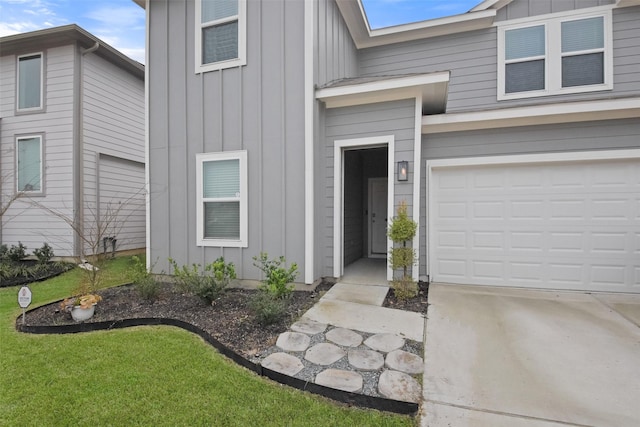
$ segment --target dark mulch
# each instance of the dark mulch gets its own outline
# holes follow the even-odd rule
[[[162,283],[159,298],[151,303],[139,297],[133,285],[128,285],[97,291],[104,298],[96,307],[95,315],[87,323],[120,320],[130,318],[169,318],[184,321],[194,325],[207,332],[223,344],[249,360],[256,354],[274,345],[279,334],[288,330],[289,326],[317,302],[324,292],[331,288],[332,282],[322,282],[314,291],[295,291],[290,298],[286,316],[280,321],[272,325],[264,326],[258,323],[248,304],[257,290],[230,288],[210,306],[196,296],[181,294],[172,284]],[[30,311],[26,317],[27,326],[43,326],[73,324],[70,314],[61,311],[58,304],[52,304]],[[419,312],[426,312],[426,287],[417,298],[409,301],[397,301],[391,291],[384,306]]]
[[[37,261],[28,260],[15,263],[5,263],[10,266],[10,271],[20,271],[19,275],[12,277],[5,277],[0,273],[0,287],[19,286],[30,283],[42,281],[59,275],[75,267],[75,263],[51,262],[44,264],[38,264]]]
[[[428,305],[428,293],[429,283],[421,281],[417,283],[419,291],[417,297],[405,300],[399,300],[395,295],[393,289],[390,289],[382,306],[386,307],[408,311],[411,311],[426,314]]]

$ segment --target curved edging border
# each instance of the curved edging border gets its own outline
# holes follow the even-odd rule
[[[108,330],[139,326],[152,326],[159,325],[179,327],[198,335],[224,355],[239,365],[268,378],[282,384],[329,398],[348,405],[374,409],[408,415],[415,415],[420,407],[417,403],[399,401],[385,398],[371,396],[334,389],[292,377],[263,367],[246,359],[220,342],[207,332],[192,324],[180,320],[167,318],[136,318],[110,321],[53,326],[33,326],[20,324],[21,314],[16,321],[16,329],[21,332],[36,334],[62,334],[88,332],[100,330]]]

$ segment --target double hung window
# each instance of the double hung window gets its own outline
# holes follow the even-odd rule
[[[196,10],[196,72],[204,72],[245,65],[246,14],[245,10],[246,0],[197,0],[195,4]]]
[[[602,12],[578,13],[564,14],[542,20],[520,20],[516,23],[499,24],[498,37],[498,99],[509,99],[612,89],[611,11]]]
[[[19,56],[17,62],[17,84],[16,103],[17,111],[22,111],[39,110],[43,108],[43,58],[41,53]]]
[[[198,154],[196,158],[197,168],[197,229],[198,245],[203,246],[247,247],[247,158],[246,151],[229,152]]]
[[[41,193],[43,188],[42,177],[42,137],[38,135],[32,136],[18,137],[16,140],[16,153],[17,171],[16,182],[17,186],[16,190],[19,192]]]

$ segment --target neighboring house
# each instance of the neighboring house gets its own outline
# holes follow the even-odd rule
[[[441,282],[484,285],[640,292],[640,0],[486,0],[465,14],[371,31],[359,0],[274,1],[235,0],[135,1],[148,9],[148,132],[150,187],[149,257],[159,270],[168,271],[168,256],[182,263],[208,263],[220,256],[235,263],[240,278],[259,279],[251,258],[262,251],[299,263],[302,281],[310,283],[324,276],[340,277],[354,260],[387,256],[386,223],[402,200],[420,226],[413,244],[419,256],[413,277]]]
[[[0,38],[0,181],[3,204],[16,194],[21,195],[1,217],[0,242],[9,246],[21,242],[31,251],[46,242],[52,246],[57,256],[80,256],[91,251],[86,241],[115,236],[118,250],[141,248],[145,246],[144,75],[144,66],[127,57],[76,25],[58,27]]]

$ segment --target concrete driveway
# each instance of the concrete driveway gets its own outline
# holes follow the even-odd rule
[[[424,388],[425,402],[422,409],[421,425],[430,427],[451,426],[529,427],[572,426],[640,426],[640,295],[620,294],[597,294],[432,284],[429,293],[429,307],[426,326]]]

